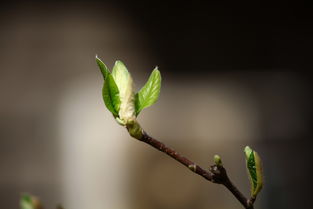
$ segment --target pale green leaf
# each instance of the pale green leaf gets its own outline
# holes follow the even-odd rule
[[[20,208],[23,209],[34,209],[33,205],[32,204],[31,196],[29,195],[24,195],[21,197],[20,204]]]
[[[119,96],[121,103],[119,111],[119,118],[125,122],[126,124],[129,120],[130,121],[135,119],[135,106],[134,97],[133,86],[133,82],[132,78],[125,65],[120,61],[116,61],[114,66],[113,68],[112,75],[115,81],[119,91]]]
[[[129,88],[132,88],[132,79],[125,65],[120,61],[116,61],[112,71],[112,75],[116,84],[117,85],[121,96],[125,94],[125,92],[129,90]]]
[[[151,74],[147,82],[146,83],[136,95],[135,98],[136,115],[138,115],[143,109],[148,107],[155,103],[158,99],[160,93],[161,83],[161,77],[160,72],[157,67],[156,67]]]
[[[108,74],[105,80],[102,92],[104,102],[106,106],[112,114],[116,117],[118,116],[118,113],[120,105],[119,91],[117,86],[111,74]]]
[[[105,80],[108,74],[110,74],[109,70],[105,64],[96,56],[96,60],[98,67],[99,67],[104,79]]]

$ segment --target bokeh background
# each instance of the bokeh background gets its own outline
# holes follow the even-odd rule
[[[132,73],[138,89],[144,84],[153,68],[159,66],[163,80],[160,98],[156,105],[143,111],[138,119],[146,131],[204,167],[210,166],[214,154],[220,154],[232,180],[245,194],[249,195],[249,185],[244,164],[243,147],[249,145],[258,151],[264,162],[265,186],[258,199],[255,207],[271,209],[310,208],[312,184],[311,177],[313,170],[311,121],[312,123],[312,96],[310,71],[313,67],[312,55],[313,43],[313,10],[308,4],[301,8],[286,2],[267,5],[221,1],[195,2],[129,2],[128,1],[6,1],[0,7],[0,208],[18,209],[20,196],[24,191],[39,196],[48,209],[61,202],[68,209],[209,209],[241,208],[241,206],[224,187],[207,182],[163,154],[131,138],[123,128],[117,125],[103,104],[101,92],[103,80],[94,60],[96,53],[111,69],[115,60],[121,59]]]

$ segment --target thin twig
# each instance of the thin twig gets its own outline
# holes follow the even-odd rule
[[[202,168],[187,158],[181,155],[177,152],[159,141],[151,137],[145,132],[143,130],[143,133],[139,140],[148,144],[160,151],[168,155],[188,168],[193,172],[201,176],[207,180],[211,182],[224,185],[236,198],[244,207],[246,209],[253,209],[253,202],[251,199],[247,199],[237,188],[230,180],[226,172],[226,169],[222,166],[214,165],[210,167],[210,170],[206,170]]]

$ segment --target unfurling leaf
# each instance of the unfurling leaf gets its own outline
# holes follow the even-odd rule
[[[136,115],[135,112],[135,101],[133,89],[133,82],[132,78],[125,65],[120,61],[116,61],[114,66],[113,68],[112,75],[115,81],[119,91],[120,105],[119,111],[118,113],[119,117],[125,124],[131,121],[135,120]]]
[[[109,70],[101,60],[96,56],[96,61],[100,69],[105,81],[102,92],[104,101],[106,106],[112,113],[118,123],[129,128],[133,122],[136,120],[136,116],[140,113],[141,110],[154,104],[157,100],[160,92],[161,82],[161,77],[160,73],[157,68],[154,69],[149,78],[147,82],[139,92],[135,96],[133,88],[133,82],[132,78],[125,65],[120,61],[116,61],[111,74]]]
[[[110,71],[109,70],[103,62],[96,56],[96,61],[98,65],[98,67],[99,67],[104,79],[104,81],[109,73],[110,75]]]
[[[111,74],[108,74],[105,80],[104,85],[102,91],[103,99],[106,106],[112,114],[116,117],[118,117],[118,113],[120,106],[121,101],[120,103],[119,91],[117,86]]]
[[[136,115],[138,115],[143,109],[148,107],[155,103],[159,97],[161,85],[161,77],[160,72],[157,67],[156,67],[151,74],[147,82],[146,83],[136,95],[135,97]]]
[[[244,151],[246,156],[246,165],[248,172],[250,181],[251,189],[251,196],[255,198],[262,188],[263,184],[263,178],[262,169],[261,160],[258,154],[248,146],[246,146]]]
[[[132,89],[132,79],[125,65],[120,61],[116,61],[112,71],[112,75],[120,92],[120,96],[123,96],[130,86],[131,86]]]

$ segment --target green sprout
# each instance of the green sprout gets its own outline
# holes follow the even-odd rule
[[[261,190],[263,186],[263,178],[262,169],[261,160],[258,154],[258,153],[253,150],[248,146],[246,146],[244,150],[246,157],[246,165],[249,176],[251,188],[251,197],[256,198],[257,195]]]
[[[158,99],[160,93],[161,83],[161,76],[160,72],[157,67],[153,70],[148,80],[144,86],[135,94],[133,80],[125,65],[120,61],[116,61],[111,73],[104,63],[96,56],[96,61],[99,67],[104,79],[104,83],[102,91],[103,99],[105,104],[107,108],[113,115],[117,122],[121,125],[126,127],[131,135],[136,138],[140,138],[142,134],[142,130],[136,119],[139,114],[143,109],[148,107],[155,103]]]

